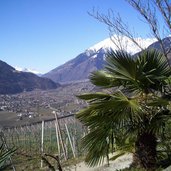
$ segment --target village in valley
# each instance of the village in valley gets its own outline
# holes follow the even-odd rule
[[[94,87],[90,82],[81,82],[79,83],[73,83],[66,85],[64,85],[54,90],[49,90],[43,91],[38,89],[30,92],[25,92],[17,94],[9,95],[0,95],[0,122],[3,126],[8,127],[25,124],[29,122],[30,123],[54,118],[54,114],[52,113],[54,110],[57,111],[59,116],[64,116],[72,114],[74,114],[85,105],[85,102],[84,102],[75,96],[85,92],[92,91],[93,91]]]

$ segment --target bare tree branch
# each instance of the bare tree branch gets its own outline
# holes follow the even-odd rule
[[[160,45],[160,47],[166,58],[169,63],[169,58],[168,54],[171,53],[171,39],[167,39],[167,42],[166,41],[166,39],[162,39],[164,38],[171,34],[171,1],[169,0],[124,0],[138,12],[149,27],[152,35],[156,38]],[[144,50],[142,46],[140,44],[136,39],[135,33],[131,31],[130,30],[129,26],[123,21],[119,14],[115,14],[112,9],[109,9],[107,14],[102,14],[97,11],[94,10],[89,14],[99,21],[107,25],[110,33],[111,39],[118,49],[123,50],[123,46],[122,39],[123,36],[128,38],[130,40],[138,47],[142,50]],[[159,18],[161,18],[164,20],[161,22],[159,22]],[[117,35],[118,36],[113,36],[113,35]]]
[[[169,5],[169,1],[167,0],[162,0],[164,1],[159,0],[155,0],[154,3],[156,3],[157,6],[161,13],[163,18],[164,18],[164,20],[166,23],[168,27],[168,28],[170,31],[171,33],[171,5]]]
[[[166,27],[162,27],[167,30],[168,28],[171,33],[171,15],[170,10],[171,12],[171,7],[168,0],[157,0],[149,1],[151,0],[145,1],[147,3],[143,3],[143,1],[137,0],[126,0],[133,8],[137,10],[140,14],[147,22],[151,29],[152,33],[156,39],[157,39],[160,44],[162,50],[164,54],[168,61],[169,63],[169,58],[168,60],[167,56],[169,52],[170,54],[171,48],[166,49],[164,43],[162,39],[161,33],[160,26],[158,22],[156,11],[158,8],[158,11],[163,18],[166,24]]]
[[[128,24],[124,23],[122,20],[122,19],[119,14],[116,17],[114,14],[113,10],[109,9],[107,15],[103,14],[101,14],[93,9],[94,10],[90,13],[89,11],[89,15],[93,17],[99,21],[107,25],[110,33],[111,39],[116,46],[119,50],[123,50],[124,48],[123,49],[122,37],[124,36],[131,40],[134,44],[142,50],[144,50],[144,49],[135,38],[135,34],[129,30],[129,28]],[[118,35],[114,37],[113,36],[113,35]]]

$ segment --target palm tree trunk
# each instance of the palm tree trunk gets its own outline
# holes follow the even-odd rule
[[[156,166],[156,157],[157,153],[156,151],[157,143],[156,136],[154,134],[145,132],[146,133],[143,133],[137,137],[137,140],[135,144],[135,151],[133,164],[137,166],[139,166],[146,169],[147,170],[155,170]]]

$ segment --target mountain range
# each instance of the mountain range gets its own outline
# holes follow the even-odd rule
[[[168,60],[171,65],[171,36],[168,37],[164,38],[162,41],[163,45],[165,50],[169,52],[167,55]],[[147,47],[150,49],[156,49],[160,51],[162,51],[162,49],[160,43],[157,41],[153,43],[149,46]]]
[[[15,68],[0,60],[0,94],[10,94],[19,93],[25,91],[30,91],[36,89],[40,89],[45,90],[50,89],[54,89],[60,86],[59,83],[63,84],[71,82],[78,82],[82,81],[87,80],[91,72],[97,70],[102,69],[105,63],[105,56],[108,50],[117,50],[116,43],[109,38],[102,41],[87,49],[82,53],[81,53],[73,59],[58,67],[54,69],[40,77],[38,75],[31,73],[33,71],[26,69],[22,70],[19,68]],[[122,48],[131,54],[135,54],[141,51],[141,49],[137,47],[134,43],[127,38],[123,37],[122,40]],[[154,39],[149,39],[151,38],[145,39],[137,38],[137,40],[143,48],[155,48],[161,50],[160,44]],[[171,37],[168,37],[162,40],[166,49],[171,48]],[[171,62],[171,52],[168,56]]]
[[[15,67],[14,66],[15,70],[23,72],[30,72],[39,76],[43,75],[38,71],[34,69],[27,68],[23,68],[16,66]]]
[[[56,82],[62,83],[66,83],[76,81],[81,81],[87,79],[92,71],[98,70],[103,68],[105,61],[105,56],[107,51],[111,49],[116,50],[118,49],[115,42],[113,42],[117,40],[117,36],[115,40],[115,38],[111,40],[111,38],[106,39],[100,42],[89,48],[82,53],[77,56],[73,59],[58,67],[43,75],[43,77],[49,78]],[[141,49],[135,45],[132,41],[125,37],[121,37],[120,40],[122,44],[122,48],[128,52],[132,54],[134,54],[140,51],[141,51]],[[156,41],[156,39],[152,39],[148,38],[147,39],[137,38],[136,41],[140,44],[142,48],[146,48],[150,45]]]
[[[0,60],[0,94],[10,94],[19,93],[25,91],[30,91],[36,89],[40,89],[44,90],[49,89],[54,89],[60,86],[60,85],[47,78],[42,78],[32,73],[26,72],[22,72],[18,71],[14,68],[6,63]]]

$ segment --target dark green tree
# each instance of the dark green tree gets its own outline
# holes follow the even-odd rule
[[[88,104],[88,106],[77,113],[77,118],[88,127],[88,134],[83,138],[82,143],[84,149],[87,150],[86,162],[91,166],[101,163],[104,159],[110,153],[114,143],[118,144],[119,139],[124,137],[129,139],[133,146],[134,156],[134,164],[146,169],[155,169],[157,167],[157,146],[161,134],[164,134],[165,128],[171,117],[170,108],[170,89],[171,71],[167,60],[163,55],[157,51],[151,50],[153,51],[144,51],[140,53],[136,57],[122,51],[115,51],[108,52],[106,59],[106,64],[104,70],[93,72],[90,77],[90,81],[95,85],[102,88],[102,92],[83,94],[78,96],[80,99],[85,100]],[[121,149],[125,147],[122,145]]]

